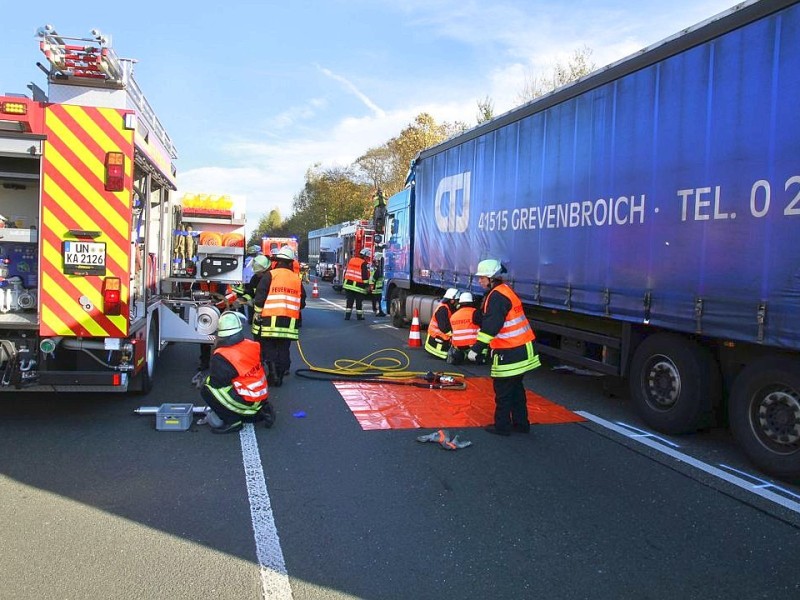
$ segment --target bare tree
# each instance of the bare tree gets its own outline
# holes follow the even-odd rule
[[[484,99],[477,102],[478,111],[476,119],[477,125],[478,125],[491,120],[494,116],[494,106],[493,102],[488,95]]]
[[[554,90],[591,73],[597,67],[590,59],[593,52],[589,47],[585,46],[575,50],[566,63],[557,62],[550,73],[537,75],[530,73],[525,79],[522,90],[518,94],[517,98],[520,104],[529,102]]]

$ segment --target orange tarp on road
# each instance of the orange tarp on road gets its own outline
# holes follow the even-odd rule
[[[389,429],[480,427],[493,423],[494,417],[494,394],[490,377],[466,378],[467,390],[433,390],[409,385],[340,381],[333,383],[364,430]],[[549,424],[584,421],[586,419],[526,389],[529,421],[534,424]]]

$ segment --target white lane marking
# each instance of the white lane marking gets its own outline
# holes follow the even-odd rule
[[[253,423],[246,423],[240,432],[240,440],[256,550],[262,585],[263,598],[273,600],[287,600],[293,598],[285,562],[273,516],[270,499],[267,490]]]
[[[680,447],[678,444],[649,432],[618,421],[617,425],[636,433],[627,435],[633,438],[644,437],[657,440],[661,443],[676,448]]]
[[[338,309],[340,309],[345,310],[345,306],[335,303],[324,298],[318,298],[318,300],[320,300]]]
[[[629,426],[623,427],[610,422],[585,411],[576,411],[577,414],[606,428],[674,458],[687,464],[782,506],[800,515],[800,502],[796,502],[766,489],[762,485],[756,486],[742,478],[724,471],[662,444],[645,437],[631,435],[628,430]],[[776,486],[770,486],[776,489],[780,489],[790,495],[795,495],[790,492]]]

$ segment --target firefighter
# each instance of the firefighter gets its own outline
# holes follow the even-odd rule
[[[301,280],[293,271],[292,264],[296,260],[293,250],[285,245],[271,257],[274,267],[263,274],[258,284],[254,299],[254,315],[252,329],[254,338],[261,342],[262,359],[267,366],[270,385],[281,387],[285,375],[290,369],[290,341],[299,339],[299,329],[301,325],[301,310],[305,307],[306,295]]]
[[[253,299],[259,281],[264,273],[271,267],[271,260],[262,254],[260,254],[254,257],[251,267],[253,274],[249,281],[245,284],[232,286],[232,290],[237,294],[237,298],[244,306],[248,322],[252,320],[249,313],[252,311]]]
[[[245,338],[242,314],[226,310],[220,317],[218,327],[216,346],[210,360],[210,370],[201,389],[201,396],[209,408],[206,419],[213,433],[222,434],[239,431],[245,422],[265,421],[268,428],[274,423],[274,413],[268,399],[268,388],[267,379],[260,357],[260,348],[257,342]]]
[[[221,309],[229,308],[230,304],[228,297],[228,292],[229,286],[212,281],[203,281],[195,281],[189,285],[189,292],[193,300],[198,296],[211,299],[218,300],[215,305]],[[199,389],[202,386],[209,368],[212,348],[212,344],[208,343],[201,343],[199,346],[199,360],[196,374],[191,381],[194,386]],[[197,274],[197,266],[193,261],[186,264],[185,273],[188,278],[195,278]]]
[[[528,418],[526,395],[523,383],[524,373],[540,367],[540,361],[533,347],[535,335],[525,314],[519,297],[503,280],[502,275],[507,271],[498,259],[488,259],[480,262],[475,273],[480,285],[487,290],[481,309],[480,327],[476,341],[468,353],[467,359],[474,362],[487,346],[491,349],[491,375],[495,396],[495,407],[494,424],[484,428],[489,433],[506,436],[512,432],[529,433],[530,429]]]
[[[295,257],[291,263],[291,267],[292,271],[296,274],[302,279],[301,264],[297,258],[294,252],[288,244],[283,244],[280,249],[280,250],[272,252],[271,257],[272,259],[271,268],[274,268],[276,263],[275,257],[279,251],[285,249],[289,249]]]
[[[344,319],[350,321],[353,304],[355,303],[357,319],[364,320],[363,309],[363,301],[368,292],[368,283],[370,275],[367,261],[371,256],[371,251],[367,248],[362,248],[358,256],[350,258],[344,276],[343,287],[346,294],[346,310]]]
[[[383,312],[381,304],[381,298],[384,280],[382,267],[380,263],[382,256],[376,252],[368,283],[369,285],[370,298],[372,305],[373,314],[378,317],[385,317],[386,313]]]
[[[447,354],[447,362],[456,365],[463,363],[467,353],[476,341],[479,330],[480,312],[476,309],[474,300],[471,292],[462,292],[458,297],[458,303],[456,311],[451,315],[450,320],[452,331],[451,346]],[[487,352],[485,350],[476,360],[476,364],[484,364]]]
[[[459,291],[455,288],[449,288],[445,292],[441,301],[435,310],[427,329],[427,335],[424,347],[427,352],[441,359],[446,360],[451,343],[452,329],[450,319],[456,305],[456,299]]]

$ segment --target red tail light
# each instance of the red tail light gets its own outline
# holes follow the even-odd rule
[[[120,279],[109,277],[104,280],[103,287],[104,314],[112,316],[117,316],[121,314],[121,290]]]
[[[119,152],[107,152],[105,160],[105,168],[106,172],[105,185],[105,191],[124,191],[125,162],[125,158],[123,153]]]

